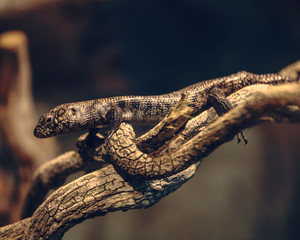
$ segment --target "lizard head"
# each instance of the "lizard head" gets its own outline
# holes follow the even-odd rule
[[[99,111],[95,111],[95,107],[92,101],[87,101],[85,102],[65,103],[54,108],[47,113],[41,116],[34,130],[34,135],[39,138],[45,138],[53,136],[60,135],[75,131],[91,128],[98,126],[106,126],[104,114],[99,113]]]
[[[71,127],[75,124],[72,120],[77,113],[75,112],[77,112],[75,107],[70,106],[70,104],[63,104],[61,105],[56,107],[51,110],[47,113],[40,117],[40,118],[34,130],[34,135],[39,138],[45,138],[49,137],[63,134],[67,133],[71,131]]]

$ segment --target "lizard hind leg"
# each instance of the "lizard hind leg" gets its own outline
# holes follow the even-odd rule
[[[107,132],[107,134],[108,140],[112,135],[119,127],[123,120],[123,112],[121,108],[119,107],[113,107],[115,108],[111,108],[106,114],[105,117],[108,121],[110,125],[110,127]]]
[[[230,102],[226,97],[222,89],[221,89],[217,87],[211,89],[208,95],[208,100],[209,102],[213,107],[219,116],[221,116],[232,109],[233,109],[233,105]],[[237,134],[237,142],[240,143],[242,137],[244,144],[246,144],[249,142],[241,130]]]

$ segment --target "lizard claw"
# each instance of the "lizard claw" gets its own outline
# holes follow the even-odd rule
[[[237,133],[237,143],[240,143],[241,141],[240,136],[241,136],[244,142],[244,144],[245,146],[248,142],[247,138],[245,136],[242,131],[241,131]]]

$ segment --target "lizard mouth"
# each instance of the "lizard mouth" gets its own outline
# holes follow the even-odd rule
[[[42,129],[40,126],[36,126],[33,133],[34,133],[34,136],[38,138],[45,138],[50,136],[50,132],[49,129]]]
[[[48,136],[45,135],[45,131],[44,131],[38,126],[37,125],[34,129],[33,133],[35,137],[36,136],[38,138],[44,138]]]

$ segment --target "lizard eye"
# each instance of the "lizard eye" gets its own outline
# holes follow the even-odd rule
[[[48,118],[47,116],[46,122],[48,123],[52,123],[53,121],[53,119],[50,115]]]
[[[75,107],[73,107],[70,109],[73,115],[75,115],[77,110]]]

